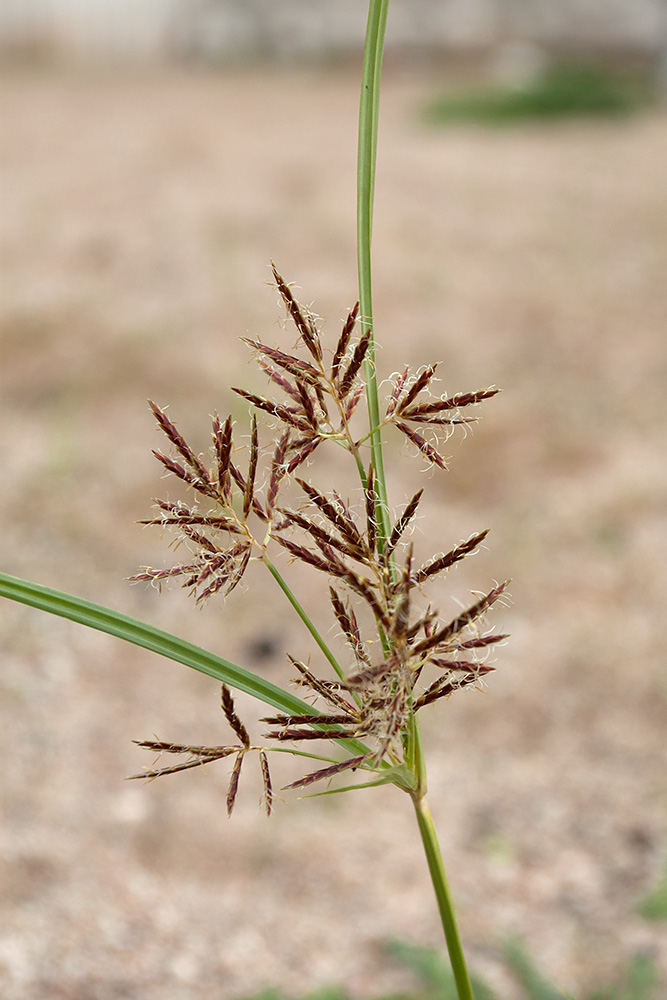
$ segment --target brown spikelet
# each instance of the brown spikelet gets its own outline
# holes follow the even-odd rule
[[[281,508],[279,512],[284,516],[289,523],[300,527],[311,535],[312,539],[319,545],[329,546],[352,558],[361,559],[363,555],[357,546],[352,546],[345,540],[340,541],[319,525],[293,510]]]
[[[311,501],[317,506],[324,515],[355,548],[363,550],[363,540],[346,506],[338,495],[334,494],[336,502],[334,503],[328,499],[307,481],[297,478],[296,481],[308,496]]]
[[[212,759],[220,758],[238,752],[239,746],[222,746],[212,747],[175,744],[157,740],[133,740],[132,742],[136,745],[143,748],[149,749],[157,753],[162,753],[164,752],[178,754],[186,753],[201,757]]]
[[[401,414],[404,418],[413,420],[417,418],[440,413],[447,410],[460,408],[478,403],[497,394],[501,391],[493,386],[473,392],[459,393],[453,396],[408,408],[405,402],[401,407]]]
[[[149,399],[149,405],[160,427],[193,471],[196,478],[211,487],[212,483],[208,470],[203,465],[200,459],[195,454],[163,410]]]
[[[445,643],[448,639],[457,634],[465,628],[475,622],[501,595],[509,585],[509,581],[508,581],[493,589],[445,627],[436,631],[429,637],[423,640],[413,648],[415,653],[420,653]]]
[[[343,714],[291,715],[279,714],[275,716],[262,718],[261,721],[271,725],[282,726],[287,726],[301,724],[318,725],[323,726],[332,725],[347,725],[350,721],[350,714]]]
[[[318,370],[307,362],[295,356],[287,354],[277,349],[253,340],[242,338],[243,342],[247,344],[259,353],[264,354],[276,365],[294,376],[304,379],[315,386],[319,385],[322,377]]]
[[[274,539],[285,548],[297,559],[310,565],[323,572],[337,577],[346,576],[347,571],[345,567],[340,564],[329,559],[323,559],[315,553],[308,549],[280,535],[276,534]]]
[[[271,266],[276,284],[284,303],[294,322],[306,346],[313,357],[318,362],[322,361],[322,353],[319,338],[319,334],[311,315],[301,307],[292,294],[291,290],[277,270],[272,261]]]
[[[386,630],[391,626],[391,620],[385,609],[383,608],[375,594],[371,582],[366,578],[354,573],[351,569],[348,569],[345,579],[349,586],[365,600],[371,609],[377,620]]]
[[[351,707],[338,691],[327,685],[327,683],[318,678],[301,662],[297,660],[290,654],[285,653],[292,664],[299,672],[303,679],[302,683],[310,687],[313,692],[318,694],[330,704],[343,712],[348,713],[351,711]]]
[[[229,469],[231,476],[241,491],[245,494],[246,486],[246,479],[237,467],[230,460]],[[266,522],[268,518],[266,513],[255,495],[252,500],[252,510],[261,520]]]
[[[362,755],[354,757],[311,773],[285,786],[286,789],[306,787],[316,781],[333,777],[337,774],[345,770],[357,768],[375,756],[373,753],[367,753]]]
[[[244,756],[244,751],[238,753],[230,779],[226,803],[228,816],[231,817],[237,796],[239,780]]]
[[[420,569],[414,576],[415,583],[419,584],[429,577],[444,571],[469,554],[481,543],[488,533],[488,528],[462,543],[443,556],[431,560],[423,566]]]
[[[362,383],[348,398],[345,407],[345,421],[349,422],[355,410],[365,391],[365,387]]]
[[[357,661],[367,666],[371,666],[369,657],[361,638],[358,623],[352,607],[346,607],[336,590],[330,586],[329,591],[334,613],[348,643],[352,649]]]
[[[259,750],[259,758],[262,777],[264,793],[263,797],[267,816],[271,816],[273,801],[273,796],[271,779],[267,755],[264,750]]]
[[[405,409],[409,407],[411,403],[421,391],[427,387],[433,377],[437,368],[437,363],[426,368],[417,378],[398,405],[398,413],[404,414]]]
[[[318,436],[305,441],[305,442],[292,457],[287,464],[287,474],[292,474],[314,451],[322,442],[324,439]]]
[[[338,392],[341,399],[345,399],[352,386],[353,382],[363,363],[370,344],[372,332],[369,327],[360,339],[355,349],[351,360],[344,374],[339,378],[338,385]]]
[[[358,688],[362,688],[383,676],[396,670],[398,663],[398,659],[394,656],[390,656],[386,661],[358,672],[347,677],[344,683],[345,687],[351,689]]]
[[[153,455],[164,465],[167,470],[197,491],[208,497],[217,495],[215,491],[208,478],[203,479],[195,473],[186,469],[179,463],[157,450],[152,450]]]
[[[477,637],[448,646],[448,650],[462,650],[487,647],[486,646],[497,643],[509,638],[509,634],[489,634],[491,635]]]
[[[220,492],[228,502],[231,498],[229,467],[232,443],[232,425],[231,416],[227,417],[223,428],[216,413],[213,422],[213,439],[215,451],[217,468],[217,475]]]
[[[180,565],[165,569],[159,570],[148,567],[144,567],[144,572],[136,574],[127,578],[129,582],[158,582],[164,579],[181,575],[193,573],[196,567],[193,565]]]
[[[246,487],[244,491],[243,506],[244,517],[247,517],[251,508],[254,492],[254,487],[258,458],[258,435],[256,415],[253,413],[251,427],[251,436],[249,466],[248,476],[246,482]]]
[[[349,314],[345,322],[338,342],[335,351],[331,368],[331,378],[334,383],[337,379],[341,362],[350,341],[351,335],[357,320],[359,308],[359,302],[357,302]]]
[[[461,678],[454,681],[448,681],[440,679],[431,684],[414,703],[414,710],[417,711],[426,705],[451,694],[455,691],[474,683],[479,679],[479,675],[493,668],[489,668],[485,671],[476,668],[474,672],[470,672]]]
[[[424,438],[411,428],[400,421],[395,421],[395,426],[412,441],[423,454],[434,464],[446,471],[447,467],[446,461],[432,445],[427,442]]]
[[[196,509],[181,501],[174,502],[155,499],[154,503],[164,514],[155,518],[138,520],[137,524],[170,526],[183,525],[200,525],[235,534],[240,533],[240,529],[237,522],[226,516],[209,514],[203,515],[198,513]]]
[[[287,473],[287,468],[285,464],[285,460],[290,440],[290,432],[287,430],[278,442],[272,459],[268,492],[267,495],[267,514],[269,518],[273,515],[281,481]]]
[[[394,550],[403,533],[415,514],[424,491],[422,488],[414,495],[395,524],[383,554],[387,556]]]
[[[299,417],[294,409],[256,395],[240,388],[230,387],[232,391],[249,401],[254,406],[273,416],[275,416],[283,422],[291,425],[302,431],[307,431],[310,429],[308,424],[304,419]]]
[[[480,673],[487,673],[491,671],[495,668],[490,665],[464,660],[449,660],[438,657],[429,657],[428,662],[432,665],[447,670],[460,672],[465,671],[476,671]]]
[[[274,739],[278,741],[295,741],[322,740],[335,740],[348,735],[347,732],[337,729],[304,729],[296,727],[288,727],[269,732],[265,734],[266,738]]]
[[[317,431],[318,425],[314,404],[310,394],[306,383],[299,381],[297,384],[297,390],[299,394],[299,399],[306,421],[314,431]]]
[[[300,398],[297,389],[275,368],[269,364],[261,357],[257,359],[260,366],[275,384],[285,391],[295,402],[300,403]]]
[[[386,412],[386,416],[389,417],[394,413],[396,406],[409,372],[407,366],[402,373],[396,379]]]
[[[235,733],[246,748],[250,747],[250,739],[247,731],[236,713],[233,698],[230,690],[224,683],[221,687],[221,707],[230,726]]]

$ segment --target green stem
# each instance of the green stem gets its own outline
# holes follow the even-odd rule
[[[361,333],[371,332],[371,339],[365,362],[366,391],[370,428],[377,428],[380,423],[379,402],[373,329],[371,249],[381,70],[389,0],[370,0],[363,62],[360,106],[357,175],[357,248]],[[378,545],[381,552],[390,533],[388,498],[381,435],[378,430],[371,433],[371,448],[377,496]]]
[[[360,107],[357,176],[357,246],[361,334],[370,333],[370,342],[365,362],[366,389],[372,459],[377,497],[378,549],[382,552],[391,531],[382,444],[373,319],[371,251],[381,72],[389,0],[370,0],[363,63]],[[455,912],[435,829],[425,796],[425,770],[419,729],[415,719],[407,740],[406,760],[410,762],[417,781],[417,788],[412,796],[424,848],[438,904],[457,989],[460,1000],[474,1000],[455,917]]]
[[[470,982],[455,914],[455,909],[432,816],[425,796],[413,796],[413,803],[428,865],[437,900],[453,973],[457,989],[459,1000],[475,1000]]]
[[[345,678],[345,673],[317,629],[306,611],[297,599],[289,586],[280,573],[276,566],[264,554],[263,561],[314,640],[336,673],[341,679]]]

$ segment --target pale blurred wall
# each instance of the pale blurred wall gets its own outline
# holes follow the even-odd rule
[[[94,56],[170,55],[230,58],[258,55],[280,58],[297,54],[340,53],[357,50],[362,38],[367,7],[365,0],[149,0],[0,0],[0,45],[5,49],[41,50]],[[515,40],[560,47],[625,49],[654,56],[667,47],[667,0],[392,0],[389,42],[395,46],[480,50]]]

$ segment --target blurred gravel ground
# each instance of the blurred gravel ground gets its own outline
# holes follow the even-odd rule
[[[561,988],[576,992],[608,981],[638,949],[650,949],[667,975],[665,931],[635,915],[636,902],[657,883],[666,851],[667,441],[667,120],[659,111],[626,121],[503,130],[426,131],[417,115],[440,81],[388,70],[382,112],[375,233],[377,324],[384,373],[441,359],[442,390],[503,386],[463,448],[453,441],[451,472],[434,476],[390,445],[391,493],[397,506],[425,480],[431,491],[415,542],[422,556],[489,526],[488,548],[450,577],[438,602],[445,611],[494,580],[512,576],[513,605],[493,617],[512,637],[484,694],[468,693],[438,705],[426,719],[431,795],[473,965],[516,1000],[498,962],[498,941],[518,934]],[[150,452],[158,440],[144,399],[164,404],[191,442],[207,448],[210,412],[246,412],[225,387],[258,382],[238,336],[284,339],[275,293],[266,284],[270,257],[320,313],[333,338],[355,297],[354,204],[357,78],[343,73],[87,75],[5,73],[1,101],[8,141],[4,165],[1,421],[2,568],[145,617],[283,682],[290,676],[281,651],[307,656],[307,644],[266,579],[254,591],[196,613],[179,590],[162,596],[122,582],[140,565],[168,559],[162,538],[134,524],[164,487]],[[387,936],[440,943],[436,914],[408,803],[391,788],[351,797],[282,803],[270,822],[258,811],[259,778],[242,783],[236,815],[225,819],[225,764],[144,786],[121,780],[150,762],[129,741],[150,736],[201,743],[224,739],[216,685],[141,651],[7,603],[1,608],[0,737],[2,772],[0,991],[7,1000],[226,1000],[273,983],[296,995],[335,980],[360,999],[403,983],[381,952]],[[250,721],[263,713],[239,699]]]

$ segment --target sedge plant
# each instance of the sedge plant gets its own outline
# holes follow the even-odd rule
[[[443,618],[427,598],[430,585],[480,546],[484,530],[417,565],[409,537],[424,489],[420,489],[393,514],[384,471],[383,440],[394,433],[422,463],[447,470],[442,445],[455,430],[475,419],[475,408],[499,390],[490,387],[448,395],[435,393],[436,363],[388,376],[386,398],[380,399],[373,321],[371,243],[381,70],[389,0],[371,0],[365,41],[359,122],[357,226],[359,298],[336,337],[328,341],[315,314],[298,302],[289,283],[272,264],[273,281],[298,338],[291,352],[256,339],[245,341],[269,383],[265,395],[231,387],[253,410],[248,435],[241,437],[231,418],[213,417],[211,449],[207,458],[190,446],[163,407],[150,406],[169,447],[153,452],[166,473],[187,487],[187,500],[156,500],[156,514],[145,522],[174,530],[188,555],[166,570],[146,567],[132,578],[136,581],[180,581],[199,604],[231,595],[251,562],[262,563],[305,627],[311,650],[287,652],[296,690],[281,687],[224,658],[135,619],[70,595],[0,574],[0,594],[146,647],[222,682],[222,709],[235,738],[228,745],[202,746],[143,739],[138,745],[166,758],[135,777],[156,778],[224,758],[233,761],[227,796],[228,814],[232,814],[245,757],[256,757],[262,775],[266,813],[275,805],[271,771],[276,752],[304,757],[306,773],[285,787],[325,794],[387,784],[407,795],[413,807],[437,901],[459,1000],[474,1000],[443,861],[427,799],[426,766],[418,712],[464,688],[478,685],[493,668],[487,657],[504,635],[486,628],[487,611],[504,595],[506,583],[474,598],[453,620]],[[332,649],[296,596],[287,570],[281,573],[273,558],[278,550],[328,580],[331,611],[342,642]],[[310,478],[312,455],[335,447],[347,452],[356,481],[354,500]],[[231,689],[245,691],[272,708],[260,737],[252,739],[235,708]]]

